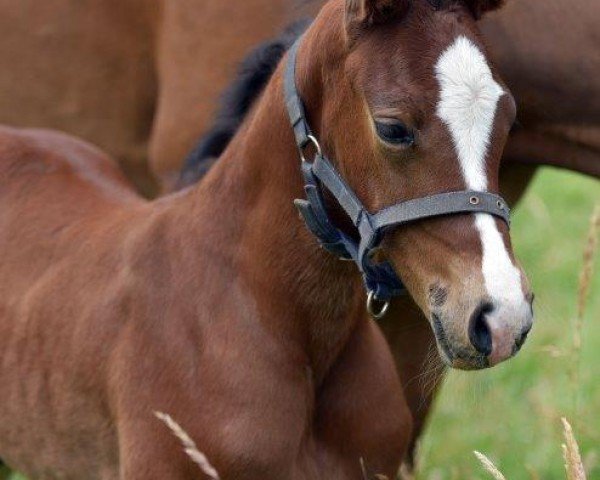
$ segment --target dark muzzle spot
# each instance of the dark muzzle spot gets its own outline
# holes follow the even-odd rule
[[[446,289],[436,284],[430,287],[429,294],[429,299],[430,305],[434,308],[440,308],[447,302],[448,293]]]

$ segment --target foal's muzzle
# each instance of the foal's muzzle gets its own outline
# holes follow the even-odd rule
[[[521,348],[525,342],[533,324],[533,312],[531,302],[524,301],[522,305],[512,306],[505,306],[487,300],[479,303],[470,314],[465,335],[456,332],[465,330],[459,326],[464,323],[459,319],[452,320],[437,313],[432,314],[432,324],[438,345],[444,359],[450,366],[461,369],[470,370],[491,367],[514,356]]]

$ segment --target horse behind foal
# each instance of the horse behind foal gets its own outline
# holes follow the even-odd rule
[[[391,355],[377,326],[363,315],[360,277],[354,266],[326,254],[298,218],[292,201],[305,195],[283,93],[283,67],[279,67],[257,105],[219,161],[198,186],[151,203],[137,197],[105,156],[81,142],[53,133],[6,130],[0,131],[0,252],[0,380],[3,386],[0,407],[0,457],[31,477],[108,479],[197,478],[196,470],[152,415],[155,410],[168,412],[183,425],[225,479],[362,479],[361,458],[368,472],[393,476],[409,444],[411,422]],[[434,8],[428,1],[404,2],[330,0],[299,45],[296,81],[315,134],[343,177],[372,212],[404,200],[442,192],[471,189],[497,191],[498,162],[515,112],[509,93],[487,65],[472,13],[488,7],[488,1]],[[444,359],[457,368],[479,368],[511,357],[531,323],[527,282],[513,261],[506,225],[483,213],[425,220],[386,232],[383,251],[431,321]],[[464,125],[453,109],[485,119],[487,123]],[[464,96],[466,87],[480,92],[474,97]]]

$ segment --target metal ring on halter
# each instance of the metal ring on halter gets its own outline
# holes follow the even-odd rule
[[[321,147],[317,139],[312,135],[308,135],[307,137],[310,141],[316,150],[317,154],[322,157],[322,152]],[[309,144],[306,145],[300,149],[300,153],[301,159],[302,161],[306,161],[304,154],[305,149],[307,148]]]
[[[369,291],[367,299],[367,311],[374,319],[379,320],[383,318],[386,314],[389,309],[390,305],[390,301],[380,302],[377,300],[373,291]],[[383,304],[379,310],[376,310],[375,305],[375,301]]]

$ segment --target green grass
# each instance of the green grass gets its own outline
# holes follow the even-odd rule
[[[536,296],[536,321],[532,335],[521,353],[513,360],[492,370],[474,373],[451,372],[443,387],[421,446],[421,466],[419,478],[430,480],[491,478],[481,468],[471,452],[476,449],[488,455],[510,480],[528,478],[565,479],[561,450],[562,432],[560,417],[565,416],[571,420],[584,457],[593,468],[588,478],[600,478],[600,463],[593,467],[594,461],[600,454],[600,273],[598,258],[584,324],[579,385],[574,385],[571,374],[576,357],[572,355],[573,327],[576,314],[578,281],[590,218],[595,204],[600,204],[600,182],[573,174],[547,169],[539,174],[516,213],[512,231],[514,248],[532,282]]]
[[[443,387],[421,447],[421,480],[457,480],[490,478],[481,468],[471,452],[480,450],[494,460],[509,480],[529,478],[565,480],[560,446],[562,442],[560,416],[567,416],[572,422],[584,456],[592,465],[594,456],[600,457],[600,271],[594,278],[584,326],[580,385],[573,386],[570,375],[574,360],[569,353],[572,343],[573,322],[576,312],[578,279],[589,221],[594,205],[600,203],[600,183],[588,178],[548,169],[539,174],[516,214],[512,230],[515,249],[533,284],[536,295],[536,323],[532,334],[524,349],[515,359],[494,369],[476,373],[452,372]],[[600,478],[600,463],[590,474],[589,478]],[[529,471],[535,471],[539,477],[530,477]],[[26,480],[14,475],[10,480]],[[579,408],[575,412],[577,395]]]

